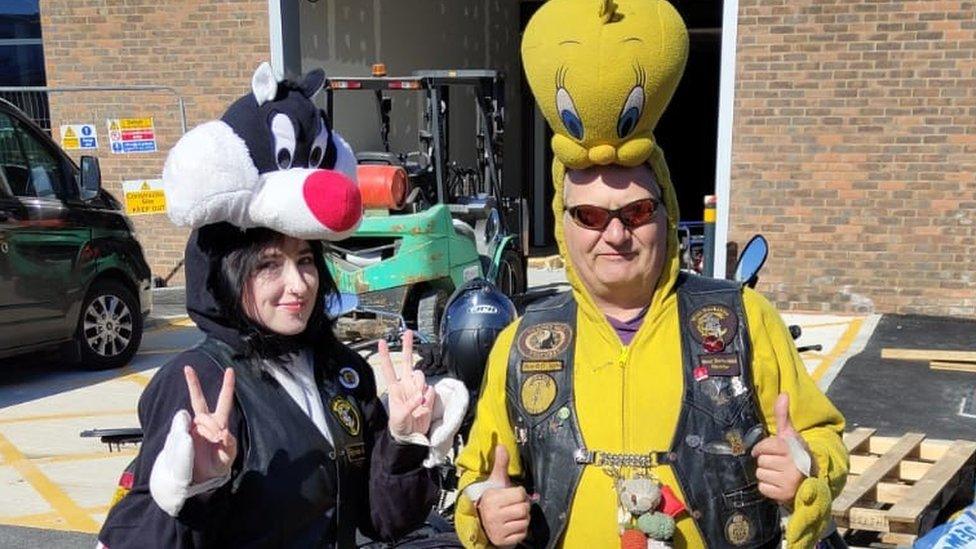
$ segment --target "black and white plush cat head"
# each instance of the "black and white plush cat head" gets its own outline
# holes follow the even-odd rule
[[[263,63],[252,77],[252,91],[234,102],[219,120],[203,123],[184,135],[171,150],[164,166],[163,179],[170,219],[176,224],[195,228],[218,222],[228,222],[241,228],[266,227],[297,238],[339,240],[356,230],[362,215],[362,200],[356,181],[356,161],[351,148],[332,127],[324,112],[311,101],[325,83],[325,74],[320,68],[305,75],[301,82],[277,81],[269,64]]]

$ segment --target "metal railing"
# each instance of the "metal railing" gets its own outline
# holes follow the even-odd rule
[[[54,92],[145,92],[163,92],[172,94],[177,99],[181,125],[181,132],[186,134],[187,128],[185,106],[184,100],[175,88],[167,86],[145,85],[132,85],[128,86],[76,86],[54,87],[37,86],[19,87],[0,86],[0,96],[24,111],[30,118],[47,131],[51,131],[50,109],[48,99],[48,94]]]

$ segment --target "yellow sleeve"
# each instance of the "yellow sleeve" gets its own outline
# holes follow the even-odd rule
[[[456,462],[459,479],[459,494],[455,510],[455,527],[462,544],[469,548],[484,548],[490,545],[484,532],[475,506],[462,492],[470,484],[487,479],[493,466],[495,443],[504,444],[510,457],[508,471],[510,477],[518,477],[522,472],[513,431],[509,421],[506,404],[506,379],[508,358],[518,324],[516,321],[500,333],[491,351],[476,410],[475,419],[467,441]]]
[[[843,417],[811,378],[796,350],[795,344],[779,314],[767,300],[755,291],[746,288],[743,296],[747,316],[753,355],[753,371],[760,409],[769,432],[775,434],[776,428],[774,405],[779,394],[784,392],[790,395],[790,418],[795,428],[809,448],[814,464],[814,475],[801,483],[794,500],[794,509],[786,530],[787,547],[811,547],[816,543],[830,518],[831,503],[844,487],[848,471],[848,454],[842,440],[845,422]]]

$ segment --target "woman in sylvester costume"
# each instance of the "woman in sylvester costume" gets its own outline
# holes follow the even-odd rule
[[[169,154],[163,175],[170,216],[175,223],[194,228],[186,248],[187,310],[206,340],[162,366],[139,400],[139,418],[146,436],[133,466],[134,486],[109,513],[98,540],[102,547],[354,547],[357,531],[375,539],[395,540],[422,523],[438,494],[429,466],[443,458],[429,445],[430,437],[450,439],[464,414],[467,394],[452,379],[428,386],[422,373],[411,368],[412,336],[404,336],[404,365],[395,369],[386,346],[380,348],[388,395],[388,413],[379,399],[371,366],[337,340],[323,306],[337,292],[324,262],[321,240],[338,240],[353,232],[363,214],[352,152],[311,99],[326,82],[322,70],[310,72],[300,83],[276,80],[269,65],[263,64],[252,78],[252,92],[233,103],[220,120],[207,122],[184,135]]]

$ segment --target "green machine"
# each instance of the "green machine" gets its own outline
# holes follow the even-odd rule
[[[504,77],[496,70],[446,70],[442,71],[416,71],[406,77],[331,77],[327,88],[326,107],[331,120],[336,93],[371,92],[378,110],[383,151],[358,151],[360,182],[365,197],[364,166],[384,166],[401,168],[406,180],[399,209],[368,209],[360,226],[350,238],[328,245],[327,262],[341,294],[355,294],[357,306],[353,316],[359,319],[395,320],[397,326],[415,328],[422,342],[436,343],[443,307],[456,287],[468,280],[481,276],[495,283],[503,292],[517,300],[526,291],[527,206],[520,197],[503,197],[501,161],[504,118]],[[422,98],[423,108],[416,149],[405,152],[391,151],[389,135],[393,93],[411,92]],[[476,161],[463,165],[451,157],[449,146],[449,114],[456,104],[474,96],[475,123],[471,133],[476,145]]]

